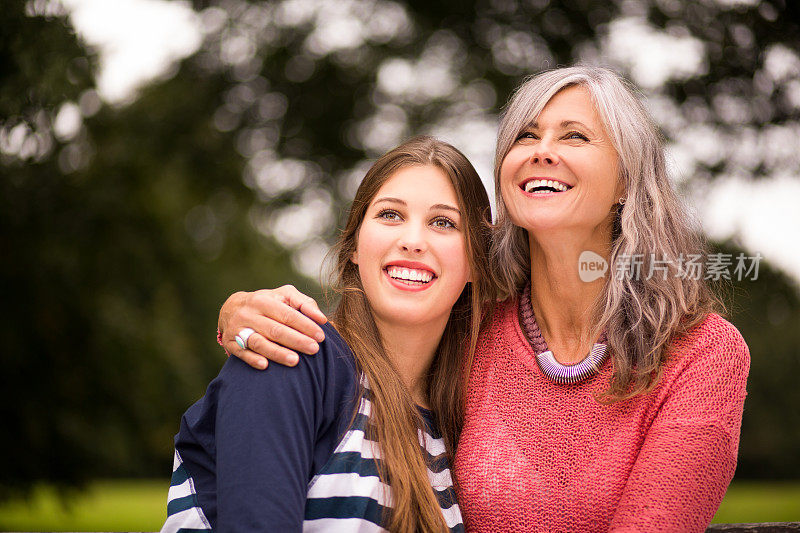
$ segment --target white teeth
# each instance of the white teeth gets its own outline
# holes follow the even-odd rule
[[[389,276],[395,279],[401,279],[407,281],[412,281],[426,283],[431,281],[433,277],[433,273],[428,271],[422,270],[410,269],[390,266],[386,269]]]
[[[524,188],[525,192],[529,192],[533,191],[537,187],[549,187],[561,192],[567,191],[570,188],[560,182],[552,180],[531,180],[526,183]]]

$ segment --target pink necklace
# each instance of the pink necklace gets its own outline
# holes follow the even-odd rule
[[[582,361],[568,366],[558,362],[555,358],[552,351],[548,350],[547,345],[542,335],[535,318],[530,298],[531,286],[529,281],[520,297],[519,302],[519,310],[520,322],[529,342],[536,353],[536,361],[543,373],[554,382],[561,383],[577,383],[597,373],[600,367],[608,356],[605,332],[601,336],[599,342],[594,344],[588,355]]]

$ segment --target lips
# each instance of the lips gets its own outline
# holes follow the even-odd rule
[[[410,269],[393,266],[387,267],[386,271],[391,278],[398,280],[426,283],[430,282],[434,276],[432,272],[426,270]]]
[[[386,274],[393,285],[408,289],[420,289],[425,288],[438,277],[431,267],[419,262],[405,261],[402,260],[389,262],[383,269]]]
[[[566,192],[572,188],[572,186],[562,181],[547,177],[533,177],[523,181],[519,186],[525,193],[535,195],[546,195],[552,193],[561,193]]]

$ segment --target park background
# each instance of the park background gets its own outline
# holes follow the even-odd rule
[[[182,412],[202,394],[226,357],[214,340],[218,308],[229,293],[290,283],[319,296],[319,267],[358,183],[373,158],[413,133],[434,134],[454,143],[469,156],[489,185],[498,113],[513,88],[528,74],[577,61],[614,67],[639,85],[668,142],[672,176],[719,251],[763,256],[758,278],[718,283],[730,307],[730,317],[750,345],[752,361],[736,477],[716,521],[800,520],[800,211],[800,6],[796,0],[456,0],[403,2],[391,0],[193,0],[4,0],[0,20],[0,221],[2,308],[0,312],[0,406],[4,438],[0,440],[0,529],[156,530],[164,517],[174,435]]]

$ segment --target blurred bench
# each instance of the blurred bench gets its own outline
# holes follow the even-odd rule
[[[707,529],[707,533],[716,533],[720,532],[733,533],[788,533],[800,531],[800,522],[771,522],[769,523],[751,523],[729,524],[716,524],[712,525]]]

